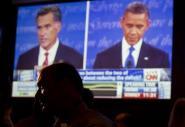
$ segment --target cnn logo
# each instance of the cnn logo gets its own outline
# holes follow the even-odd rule
[[[150,81],[157,81],[158,79],[158,75],[157,71],[149,71],[151,72],[146,72],[145,76],[145,80]]]

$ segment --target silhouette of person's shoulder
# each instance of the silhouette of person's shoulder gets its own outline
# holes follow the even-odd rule
[[[22,119],[15,124],[15,127],[36,127],[37,126],[35,117],[33,116],[29,116],[29,117]]]
[[[83,127],[113,127],[113,122],[108,118],[102,114],[94,110],[90,109],[88,109],[83,115],[79,117],[80,118],[76,120],[73,124],[74,126],[72,127],[80,127],[78,126]]]

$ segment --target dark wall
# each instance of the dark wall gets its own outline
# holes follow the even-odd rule
[[[5,102],[6,100],[6,98],[10,98],[11,88],[11,87],[12,67],[14,47],[14,39],[15,27],[16,21],[15,23],[16,15],[16,11],[15,6],[12,5],[10,0],[5,1],[1,2],[0,3],[0,15],[1,19],[0,24],[1,28],[1,32],[0,55],[0,96],[2,100],[3,98]]]
[[[174,1],[175,5],[174,12],[174,36],[173,40],[174,44],[173,51],[173,81],[172,88],[173,86],[172,93],[174,98],[183,97],[185,97],[185,91],[184,93],[185,87],[185,52],[185,30],[185,15],[182,14],[182,11],[184,7],[183,3],[180,1]]]
[[[96,99],[94,107],[98,110],[107,115],[114,120],[115,115],[120,112],[128,112],[133,114],[139,116],[138,118],[147,126],[158,127],[167,126],[169,116],[173,103],[177,98],[181,97],[185,97],[185,66],[184,68],[185,62],[185,31],[184,33],[185,27],[185,16],[182,11],[184,7],[183,6],[182,1],[174,1],[174,38],[173,57],[172,92],[172,100],[120,100]],[[2,36],[0,46],[0,96],[1,102],[9,103],[13,108],[13,112],[12,117],[14,122],[18,121],[18,120],[31,114],[33,105],[33,98],[29,98],[13,99],[10,98],[11,88],[12,68],[14,48],[14,37],[16,20],[16,5],[12,4],[12,0],[7,0],[5,3],[1,1],[0,6],[0,13],[1,19],[0,24],[2,31]],[[3,9],[4,6],[8,9]]]

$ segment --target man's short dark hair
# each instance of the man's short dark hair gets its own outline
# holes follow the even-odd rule
[[[136,2],[133,2],[129,4],[128,5],[125,10],[125,14],[129,12],[135,14],[141,14],[145,13],[149,16],[147,17],[150,17],[149,10],[147,6],[143,3],[138,1],[134,1]]]
[[[60,9],[59,6],[48,6],[41,8],[38,12],[36,17],[36,21],[37,20],[39,16],[43,16],[49,13],[52,13],[54,18],[54,22],[55,21],[61,22],[62,18],[62,14]]]
[[[41,71],[41,78],[45,80],[47,80],[48,77],[51,77],[55,82],[59,82],[63,80],[68,79],[71,83],[72,81],[72,85],[74,85],[74,87],[81,95],[82,93],[84,88],[83,87],[82,79],[81,78],[77,70],[71,65],[67,63],[56,63],[54,64],[53,64],[45,68]],[[46,81],[46,84],[38,84],[39,87],[41,87],[41,86],[45,88],[47,88],[49,84],[48,85]],[[55,85],[55,84],[56,83],[52,84],[56,89],[59,87],[53,85]]]

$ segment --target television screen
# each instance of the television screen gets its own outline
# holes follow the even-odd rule
[[[95,0],[92,1],[66,2],[46,4],[19,6],[18,8],[14,62],[14,68],[12,94],[13,97],[34,97],[37,90],[37,80],[39,75],[39,71],[44,67],[57,62],[67,62],[75,66],[78,70],[84,84],[84,86],[92,90],[95,98],[115,98],[154,99],[171,99],[171,75],[172,61],[173,9],[173,0],[142,0],[138,1],[132,0]]]

